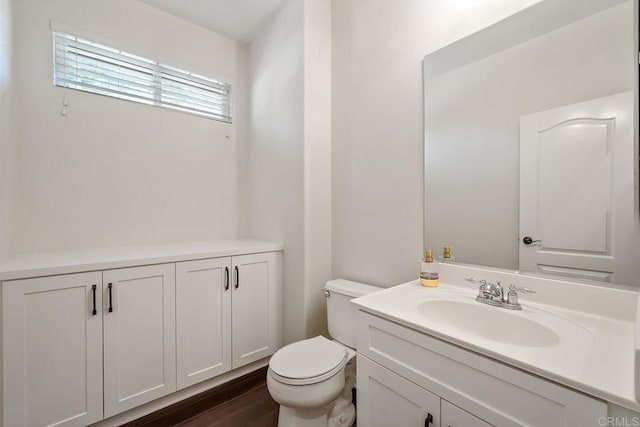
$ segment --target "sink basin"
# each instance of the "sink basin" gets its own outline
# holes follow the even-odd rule
[[[444,300],[429,300],[419,303],[417,307],[419,313],[430,322],[437,322],[440,326],[449,327],[486,340],[513,345],[532,347],[550,347],[558,344],[560,339],[558,334],[546,326],[534,320],[527,318],[525,312],[514,312],[501,308],[493,307],[473,301],[468,301]]]

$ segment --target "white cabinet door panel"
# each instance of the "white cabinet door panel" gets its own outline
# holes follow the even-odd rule
[[[358,355],[357,360],[358,395],[358,424],[367,427],[387,427],[392,426],[415,427],[435,427],[440,426],[440,398],[435,395],[368,359]]]
[[[176,317],[177,339],[177,374],[178,390],[231,370],[231,258],[227,257],[176,263]]]
[[[445,400],[441,400],[441,427],[491,427],[491,425],[487,423],[467,412],[450,403]]]
[[[102,419],[102,357],[101,272],[94,272],[5,282],[3,287],[4,417],[4,426],[84,426]],[[94,285],[96,314],[93,314]]]
[[[261,359],[274,353],[280,345],[281,341],[282,319],[282,302],[280,259],[280,254],[274,252],[239,256],[232,257],[233,268],[232,299],[232,337],[233,361],[232,365],[234,369],[247,364]]]
[[[163,264],[149,266],[103,271],[104,313],[104,399],[105,417],[109,417],[170,393],[176,391],[175,332],[175,264]]]

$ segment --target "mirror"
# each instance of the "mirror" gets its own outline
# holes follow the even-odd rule
[[[638,211],[638,153],[637,130],[638,93],[637,0],[544,0],[492,26],[426,56],[423,63],[425,131],[424,200],[424,242],[437,255],[444,246],[452,246],[456,262],[628,285],[640,286],[640,215]]]

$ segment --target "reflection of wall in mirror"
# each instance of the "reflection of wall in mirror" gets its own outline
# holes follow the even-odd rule
[[[430,247],[455,246],[457,259],[462,262],[514,269],[518,269],[519,227],[519,119],[522,115],[630,90],[633,86],[632,1],[622,4],[522,44],[444,74],[425,82],[425,244]]]

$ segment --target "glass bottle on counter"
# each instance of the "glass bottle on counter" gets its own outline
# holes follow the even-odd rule
[[[425,259],[421,262],[420,279],[422,286],[429,287],[437,287],[439,283],[438,263],[433,260],[432,250],[427,250],[425,254]]]

